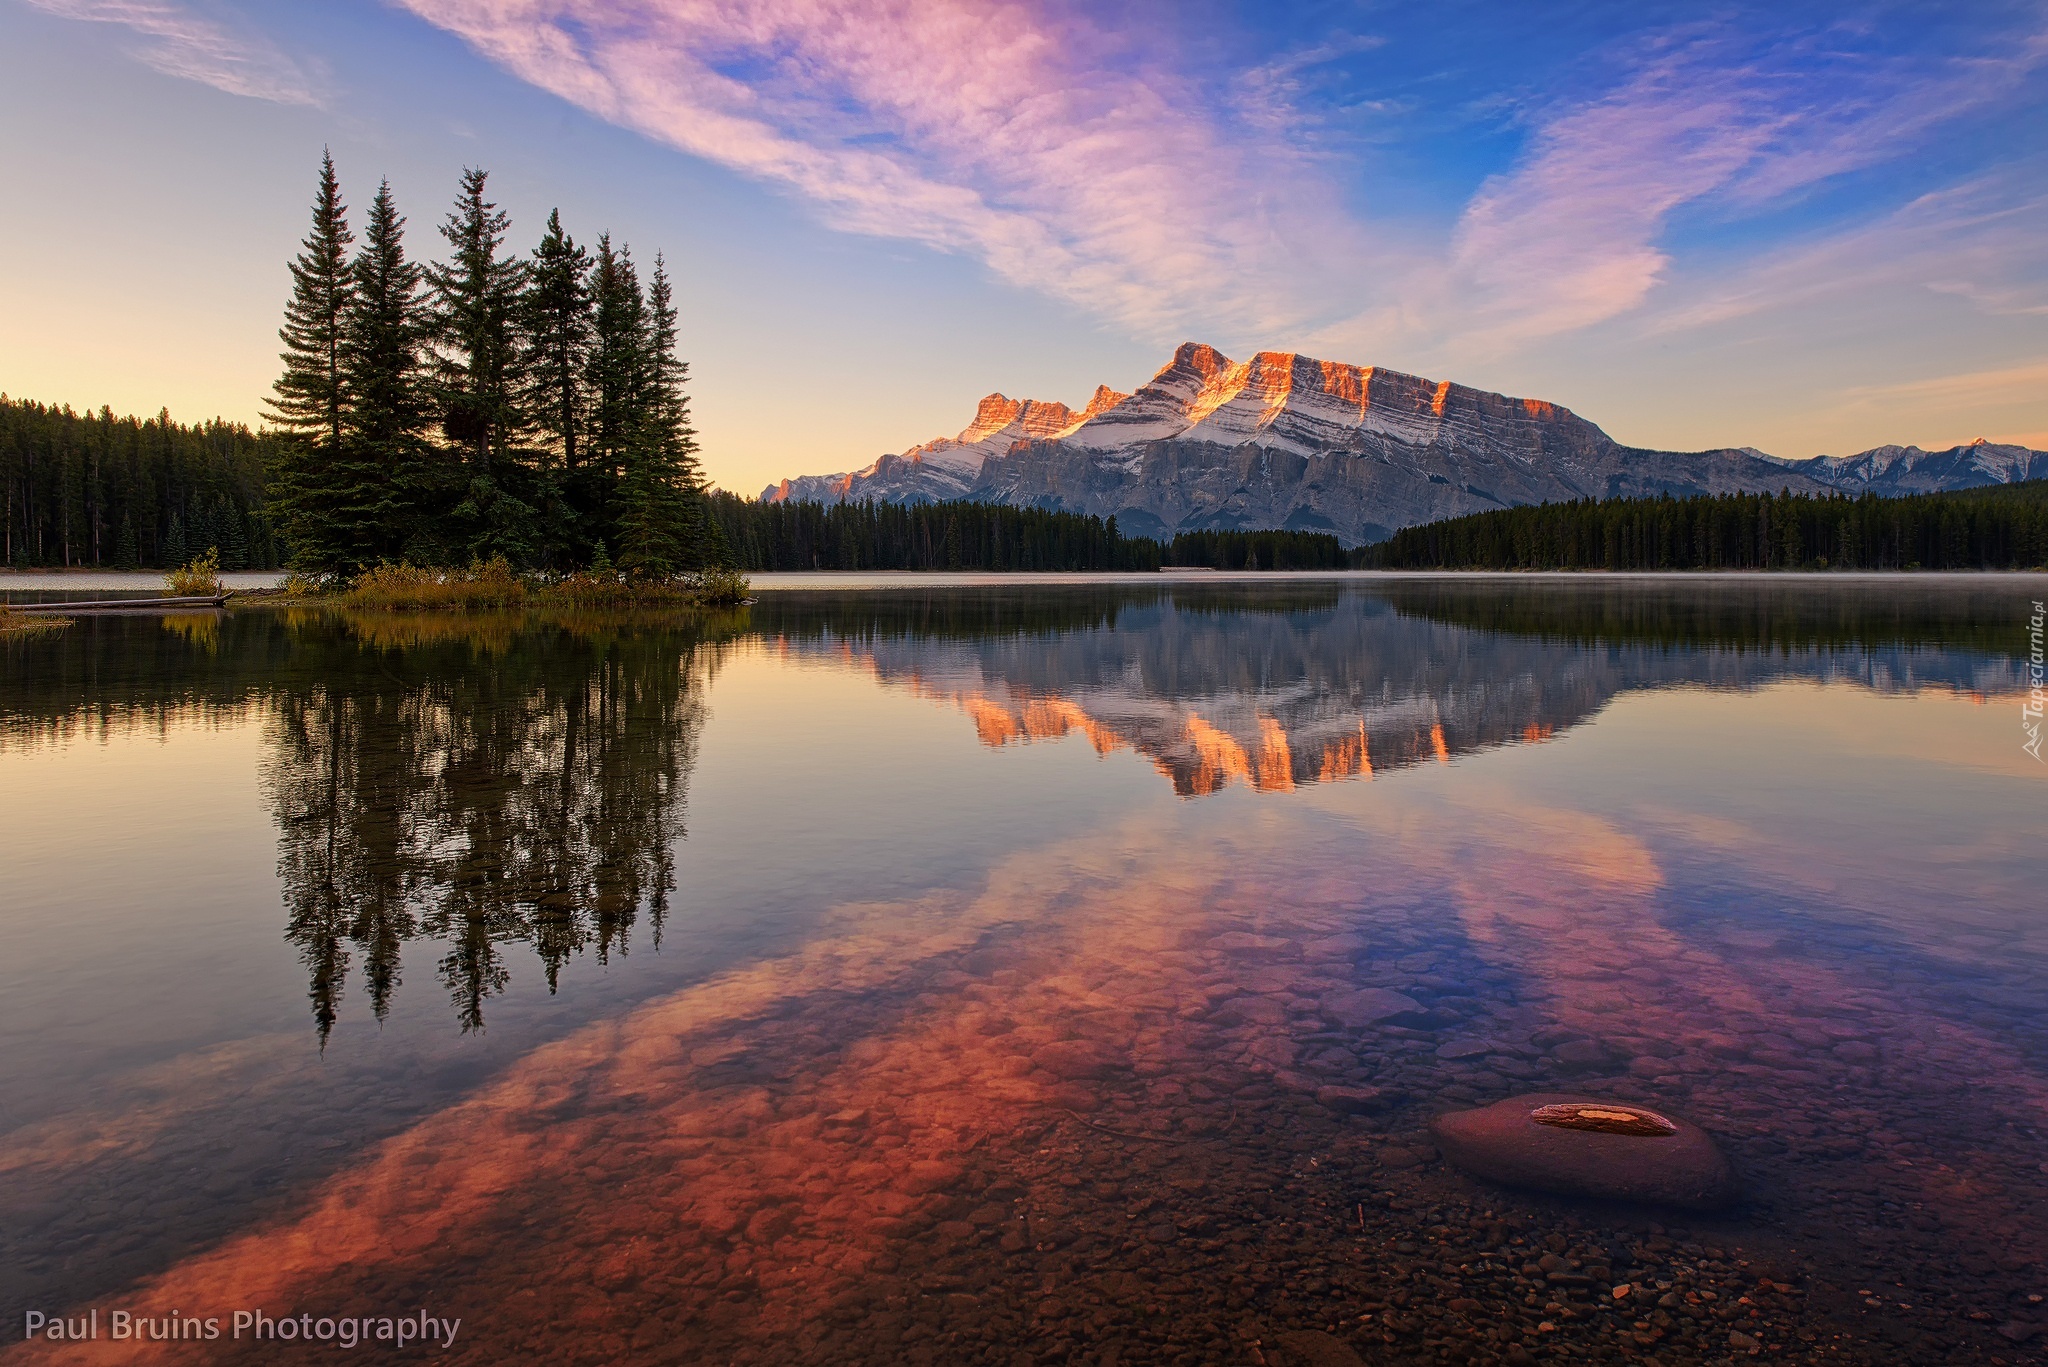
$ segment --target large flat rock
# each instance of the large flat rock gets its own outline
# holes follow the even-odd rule
[[[1431,1126],[1445,1159],[1470,1175],[1508,1186],[1555,1193],[1708,1210],[1727,1206],[1739,1193],[1734,1174],[1712,1138],[1694,1124],[1648,1107],[1574,1094],[1537,1093],[1516,1097],[1481,1108],[1439,1115]]]
[[[1381,1023],[1410,1024],[1425,1018],[1424,1008],[1413,998],[1401,993],[1381,988],[1367,988],[1336,993],[1324,997],[1320,1004],[1324,1013],[1350,1029],[1363,1029]]]

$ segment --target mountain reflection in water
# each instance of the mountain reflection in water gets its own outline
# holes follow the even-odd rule
[[[0,760],[55,807],[76,800],[31,760],[160,734],[201,750],[246,734],[262,771],[254,827],[267,866],[254,933],[281,952],[290,1024],[224,1028],[147,1064],[101,1059],[90,1093],[9,1124],[0,1158],[0,1264],[20,1270],[9,1304],[358,1314],[423,1306],[465,1319],[453,1361],[1324,1362],[1722,1361],[1732,1354],[1864,1363],[2038,1361],[2048,1060],[2032,761],[1984,741],[1985,699],[2017,715],[2026,592],[2009,587],[1450,582],[767,595],[745,615],[685,622],[234,613],[211,623],[93,622],[5,657]],[[1751,1189],[1747,1205],[1715,1217],[1600,1206],[1482,1186],[1439,1163],[1425,1125],[1433,1113],[1546,1089],[1630,1102],[1704,1123]],[[277,1347],[151,1345],[151,1360],[270,1360]],[[405,955],[429,957],[453,1006],[408,1002]],[[93,1001],[143,1041],[158,1022],[103,993]],[[100,1360],[105,1346],[13,1348],[20,1360]],[[62,1052],[68,1037],[19,1029],[8,1044]]]
[[[960,707],[988,746],[1080,735],[1101,755],[1128,748],[1151,759],[1182,797],[1212,794],[1235,780],[1261,792],[1362,777],[1507,744],[1539,742],[1584,721],[1624,691],[1685,685],[1741,690],[1784,679],[1857,684],[1884,693],[1930,686],[1981,695],[2017,690],[2023,683],[2017,659],[1966,644],[1990,639],[1956,600],[1915,602],[1910,594],[1858,595],[1712,584],[1662,590],[1430,584],[1369,594],[1298,588],[1284,595],[1199,589],[1125,600],[1064,626],[1003,625],[1001,595],[991,603],[992,629],[932,639],[903,604],[879,621],[855,610],[844,617],[784,600],[756,616],[762,630],[794,655],[855,660],[885,682]],[[2010,637],[2010,610],[1997,623]]]
[[[11,701],[14,738],[171,723],[177,716],[262,714],[288,938],[301,949],[317,1031],[331,1032],[352,970],[380,1021],[402,979],[403,945],[424,938],[441,948],[436,971],[464,1031],[483,1027],[485,1002],[510,982],[507,945],[530,945],[552,992],[567,958],[625,953],[638,924],[659,944],[707,688],[725,643],[747,635],[790,657],[852,663],[890,685],[961,708],[987,746],[1079,735],[1100,755],[1128,749],[1148,757],[1181,796],[1207,796],[1235,781],[1261,793],[1381,774],[1504,745],[1541,742],[1584,722],[1625,691],[1680,686],[1743,690],[1786,679],[1857,685],[1883,694],[1929,687],[1986,697],[2024,688],[2020,659],[1989,647],[2010,624],[2009,594],[1780,588],[1708,581],[1676,587],[1424,583],[1357,592],[1326,585],[774,595],[748,613],[663,625],[605,616],[497,614],[462,616],[311,611],[96,621],[66,638],[43,691]]]

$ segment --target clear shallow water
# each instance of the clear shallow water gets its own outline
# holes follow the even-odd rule
[[[2039,582],[1785,584],[1684,581],[1107,585],[768,595],[748,612],[683,626],[571,617],[414,618],[265,611],[97,621],[0,649],[0,1309],[145,1313],[461,1316],[453,1358],[664,1361],[1317,1361],[1334,1340],[1373,1361],[1718,1360],[1750,1352],[1809,1361],[2038,1361],[2048,1185],[2043,770],[2018,747],[2026,617]],[[1425,1129],[1432,1114],[1526,1092],[1561,1089],[1655,1105],[1707,1126],[1747,1184],[1744,1205],[1703,1217],[1499,1191],[1443,1165]],[[1343,1004],[1364,987],[1405,993],[1416,1010],[1361,1026]]]

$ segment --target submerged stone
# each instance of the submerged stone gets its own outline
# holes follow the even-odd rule
[[[1324,1106],[1341,1114],[1367,1114],[1386,1109],[1395,1100],[1380,1088],[1368,1086],[1327,1085],[1316,1088],[1315,1099]]]
[[[1322,999],[1321,1006],[1326,1014],[1349,1028],[1362,1029],[1382,1023],[1409,1024],[1420,1021],[1425,1015],[1424,1009],[1413,997],[1386,989],[1368,988],[1333,994]]]
[[[1693,1124],[1640,1106],[1581,1096],[1545,1093],[1516,1097],[1481,1108],[1448,1113],[1433,1120],[1431,1128],[1447,1161],[1473,1176],[1504,1185],[1554,1193],[1709,1210],[1730,1204],[1739,1192],[1734,1175],[1712,1138]]]

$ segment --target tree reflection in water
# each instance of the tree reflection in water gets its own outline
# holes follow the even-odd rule
[[[616,621],[515,616],[462,617],[307,614],[293,622],[308,686],[280,691],[267,724],[265,787],[280,830],[279,873],[293,941],[309,973],[313,1015],[323,1043],[339,1017],[346,979],[358,954],[372,1011],[382,1020],[401,981],[405,943],[426,938],[446,946],[436,970],[465,1031],[483,1028],[485,1002],[512,979],[507,946],[531,944],[554,991],[564,962],[589,949],[601,963],[626,952],[641,914],[656,947],[675,882],[673,846],[683,838],[686,787],[704,717],[702,695],[733,621],[628,627]]]

